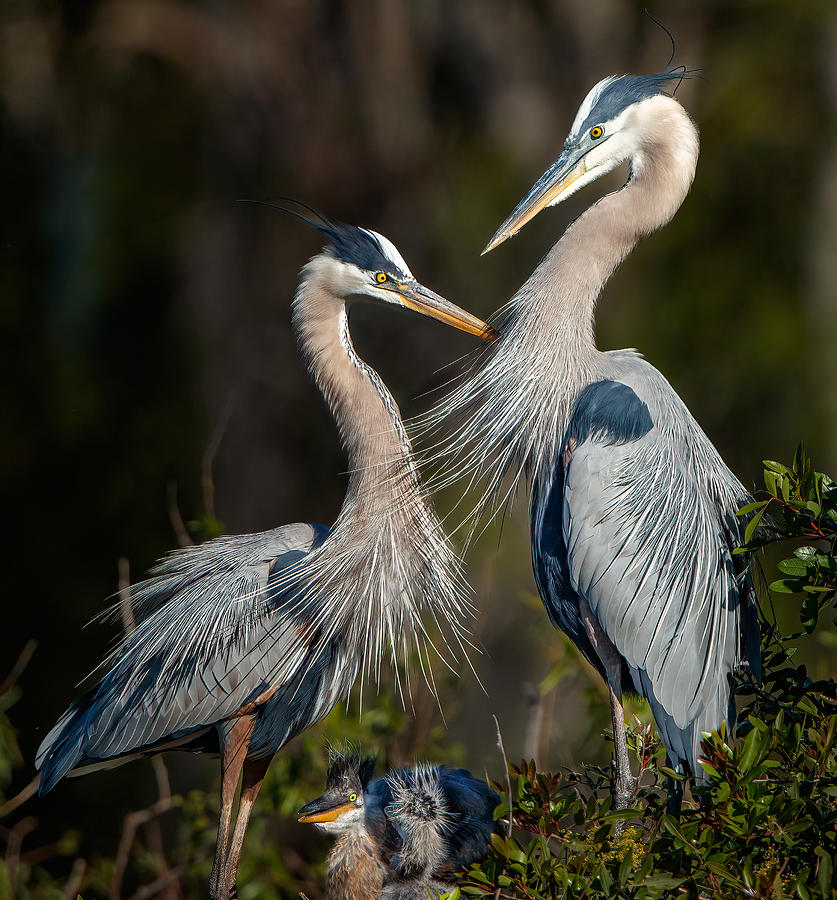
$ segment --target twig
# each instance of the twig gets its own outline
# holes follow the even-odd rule
[[[161,893],[179,879],[185,870],[182,865],[168,871],[152,882],[142,887],[131,896],[129,900],[149,900],[149,898]]]
[[[225,433],[234,407],[235,394],[231,391],[225,402],[209,442],[202,458],[201,477],[203,492],[203,498],[205,514],[211,519],[215,520],[213,466],[215,457]]]
[[[161,756],[156,755],[151,758],[151,760],[157,782],[159,798],[161,800],[171,800],[172,796],[171,792],[169,774],[165,763]]]
[[[78,897],[82,882],[87,866],[87,861],[82,858],[77,858],[74,862],[70,875],[66,883],[61,895],[62,900],[74,900]]]
[[[0,695],[7,693],[16,683],[30,661],[37,647],[37,641],[30,639],[24,646],[12,668],[2,683],[0,683]]]
[[[532,759],[540,757],[540,750],[543,739],[546,716],[546,703],[549,698],[550,694],[542,694],[538,687],[527,683],[524,688],[528,710],[527,723],[524,740],[524,758]]]
[[[0,819],[11,813],[33,796],[36,792],[40,784],[40,773],[38,773],[21,791],[0,807]]]
[[[6,877],[13,897],[16,893],[15,889],[17,870],[19,865],[21,845],[26,836],[37,827],[37,821],[32,815],[22,819],[10,830],[7,840],[7,848],[5,857]]]
[[[110,900],[120,900],[122,882],[136,834],[137,829],[157,816],[171,809],[173,805],[173,800],[163,798],[146,808],[127,814],[124,820],[123,830],[114,863],[114,868],[109,893]]]
[[[493,715],[497,733],[497,746],[501,753],[503,761],[508,795],[509,813],[508,823],[506,837],[510,837],[514,826],[513,813],[513,800],[509,772],[509,766],[505,751],[500,728],[496,715]]]
[[[151,828],[158,816],[172,807],[173,803],[168,772],[164,762],[159,756],[153,756],[152,761],[158,788],[158,799],[156,803],[145,809],[128,814],[124,821],[123,831],[114,864],[114,869],[110,889],[110,897],[117,900],[121,893],[122,883],[138,828],[144,824]],[[129,635],[135,627],[135,619],[132,607],[130,591],[130,566],[128,558],[122,557],[118,561],[120,609],[125,634]],[[173,882],[179,881],[180,874],[179,870],[169,870],[164,853],[158,852],[162,871],[160,877],[148,887],[154,886],[154,891],[149,896],[167,887]],[[162,851],[162,843],[157,830],[157,850]]]
[[[177,482],[171,481],[168,487],[168,512],[170,523],[178,541],[180,547],[194,546],[194,542],[184,522],[179,506],[177,495]]]
[[[20,857],[22,862],[32,865],[36,865],[47,860],[63,855],[61,841],[56,841],[50,843],[41,845],[32,849],[21,853]]]
[[[118,592],[120,600],[120,611],[124,630],[126,635],[130,634],[134,630],[135,620],[132,607],[130,591],[130,565],[129,560],[125,557],[120,557],[118,561]]]
[[[145,824],[146,833],[150,849],[154,852],[158,863],[159,881],[167,878],[173,871],[169,866],[166,857],[159,820],[155,818]],[[161,756],[156,755],[150,758],[157,782],[159,798],[162,801],[170,801],[172,797],[169,776],[166,764]],[[176,874],[160,887],[161,895],[172,900],[183,897],[179,880],[179,874]]]

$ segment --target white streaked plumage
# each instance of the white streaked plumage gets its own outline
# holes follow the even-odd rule
[[[731,677],[743,660],[758,674],[760,659],[757,607],[744,559],[731,551],[742,541],[742,523],[734,513],[749,497],[665,378],[634,350],[599,352],[594,341],[594,309],[604,283],[638,242],[668,222],[688,194],[698,155],[698,133],[684,109],[662,89],[684,72],[678,70],[653,76],[605,78],[585,98],[561,155],[498,230],[487,250],[515,234],[533,215],[625,162],[631,167],[625,187],[597,201],[572,224],[498,316],[500,339],[482,354],[466,377],[422,422],[424,429],[449,431],[437,453],[444,460],[441,483],[464,477],[484,488],[473,517],[505,503],[523,477],[530,478],[533,563],[540,593],[553,623],[565,630],[609,683],[616,741],[616,802],[627,805],[632,791],[621,704],[622,685],[631,686],[648,699],[673,766],[688,766],[697,776],[701,734],[728,721]]]
[[[322,220],[309,223],[327,235],[330,244],[303,268],[293,307],[293,324],[301,356],[329,405],[349,459],[348,488],[341,512],[333,528],[298,523],[258,534],[224,537],[173,552],[131,591],[137,624],[105,661],[102,680],[64,713],[37,751],[43,793],[65,776],[171,748],[223,754],[222,809],[210,894],[227,900],[234,881],[248,817],[271,758],[287,741],[323,717],[351,689],[360,670],[379,678],[382,658],[388,656],[407,671],[414,650],[430,685],[429,635],[440,629],[448,665],[464,645],[470,604],[459,561],[443,531],[419,477],[397,405],[378,375],[355,352],[348,329],[347,302],[359,296],[408,307],[482,335],[486,325],[417,283],[393,244],[371,232]],[[230,833],[232,806],[240,772],[243,778],[236,831]]]

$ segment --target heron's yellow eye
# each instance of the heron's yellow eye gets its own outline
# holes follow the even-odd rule
[[[388,280],[388,276],[382,272],[378,272],[375,277],[377,282],[381,284]]]
[[[355,802],[357,798],[357,794],[356,793],[352,793],[349,797],[349,802]],[[384,273],[379,273],[378,277],[380,281],[380,276]],[[386,278],[385,274],[384,276],[383,275],[384,279]]]
[[[603,133],[603,130],[601,126],[596,126],[591,129],[590,134],[591,139],[597,139],[601,137]]]

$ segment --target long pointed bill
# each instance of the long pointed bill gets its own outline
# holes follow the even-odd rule
[[[399,298],[403,306],[426,316],[436,319],[461,330],[480,337],[487,341],[494,341],[499,337],[499,333],[483,321],[460,308],[421,284],[416,283],[405,290],[396,294]]]
[[[579,159],[577,154],[565,150],[542,176],[499,228],[480,255],[484,255],[515,234],[542,209],[558,201],[562,193],[587,172],[584,156]]]
[[[298,822],[308,824],[319,824],[334,821],[352,810],[356,809],[356,805],[351,802],[342,803],[335,806],[324,806],[323,801],[319,799],[310,803],[299,810],[298,818]]]

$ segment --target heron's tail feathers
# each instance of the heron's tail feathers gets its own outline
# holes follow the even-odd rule
[[[37,751],[35,765],[41,775],[39,795],[47,794],[63,777],[74,777],[105,769],[115,768],[135,759],[154,753],[177,749],[215,753],[219,752],[217,735],[212,725],[201,725],[170,731],[151,741],[128,743],[121,741],[111,741],[114,721],[137,722],[126,715],[125,710],[112,705],[101,705],[95,690],[81,697],[65,711],[43,741]]]
[[[390,773],[386,778],[392,793],[392,798],[385,811],[402,839],[402,847],[390,863],[400,878],[407,880],[429,877],[445,860],[448,854],[447,833],[451,825],[452,818],[444,792],[438,768],[424,764],[412,770],[402,770]]]
[[[82,697],[70,706],[62,715],[43,741],[37,751],[35,764],[41,775],[39,794],[44,795],[54,787],[56,783],[75,767],[83,757],[86,732],[85,724],[88,707],[87,697]]]

